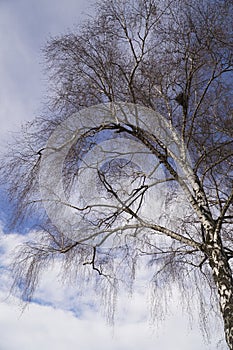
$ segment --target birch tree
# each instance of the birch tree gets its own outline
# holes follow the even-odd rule
[[[225,0],[208,1],[104,0],[97,4],[96,16],[87,21],[74,32],[50,39],[44,49],[47,71],[50,82],[48,100],[44,115],[26,126],[21,135],[2,162],[1,178],[8,184],[9,194],[15,205],[14,221],[18,222],[33,212],[39,217],[40,227],[34,241],[21,247],[14,266],[15,286],[21,286],[24,299],[30,300],[37,284],[40,272],[54,259],[62,259],[66,275],[82,270],[90,270],[100,285],[107,283],[111,286],[111,299],[122,281],[131,285],[140,260],[146,258],[153,275],[153,282],[156,288],[166,289],[169,283],[178,283],[182,289],[190,278],[196,282],[199,290],[203,281],[216,295],[224,325],[225,336],[229,349],[233,349],[233,290],[232,267],[233,252],[232,219],[233,190],[232,147],[233,122],[232,113],[232,20],[233,10],[232,2]]]

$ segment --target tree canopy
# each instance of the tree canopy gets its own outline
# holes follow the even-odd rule
[[[31,213],[39,217],[40,227],[34,241],[22,246],[15,262],[15,286],[20,285],[25,299],[31,300],[40,272],[54,259],[62,259],[66,274],[76,276],[76,271],[92,271],[101,287],[110,286],[110,300],[121,282],[131,286],[140,260],[146,260],[153,274],[154,289],[165,291],[176,282],[183,291],[188,289],[190,279],[198,291],[202,291],[202,285],[218,298],[228,346],[233,350],[233,284],[232,275],[233,241],[232,233],[233,175],[232,163],[233,155],[232,81],[233,75],[233,27],[232,23],[233,3],[227,0],[197,0],[193,1],[167,0],[104,0],[97,3],[96,15],[77,28],[76,32],[50,39],[44,49],[49,85],[48,101],[43,115],[27,125],[2,161],[1,178],[7,183],[9,194],[15,204],[14,222],[18,222]],[[200,305],[204,303],[205,295],[204,291],[200,296]]]

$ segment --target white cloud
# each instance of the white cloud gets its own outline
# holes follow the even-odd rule
[[[162,349],[167,349],[180,350],[185,349],[194,350],[204,350],[212,348],[205,346],[196,330],[188,333],[184,320],[171,317],[158,334],[153,334],[150,330],[147,322],[130,322],[116,325],[113,334],[111,329],[107,327],[103,318],[91,311],[86,319],[77,319],[71,312],[47,306],[31,304],[21,316],[17,304],[8,301],[1,304],[0,325],[0,348],[7,350],[21,349],[28,350],[32,350],[42,349],[47,350],[54,348],[57,350],[64,350],[68,349],[73,350],[79,348],[83,350],[89,350],[93,349],[98,350],[107,350],[111,349],[116,350],[139,350],[145,347],[147,350]],[[126,303],[125,308],[125,313],[129,309]]]
[[[99,301],[91,284],[82,294],[78,293],[78,286],[61,283],[58,278],[59,270],[59,265],[55,264],[52,269],[48,270],[43,276],[39,287],[35,295],[35,302],[31,303],[21,315],[20,301],[15,297],[9,297],[10,276],[3,273],[0,278],[0,305],[1,309],[0,318],[0,349],[8,350],[25,349],[23,350],[39,349],[48,350],[52,348],[59,350],[74,350],[78,349],[87,350],[110,350],[139,350],[143,348],[150,350],[158,349],[187,350],[211,350],[216,342],[215,334],[211,334],[213,345],[206,346],[196,323],[193,329],[189,327],[187,318],[181,312],[179,300],[177,298],[169,300],[172,309],[165,322],[161,323],[157,330],[149,325],[148,315],[149,311],[149,296],[147,282],[144,277],[143,268],[140,272],[133,296],[130,298],[122,291],[119,296],[115,327],[112,328],[106,325],[106,320],[98,308],[93,306]],[[16,234],[0,234],[1,268],[9,266],[11,253],[17,245],[27,238]],[[31,232],[28,236],[36,234]]]

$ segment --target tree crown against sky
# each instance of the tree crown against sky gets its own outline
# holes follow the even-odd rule
[[[40,231],[35,240],[22,247],[15,265],[15,283],[22,286],[24,298],[30,299],[38,280],[39,272],[55,258],[62,259],[67,274],[92,267],[99,284],[106,288],[106,280],[112,288],[109,295],[112,300],[119,280],[131,285],[137,264],[142,256],[147,257],[153,276],[154,285],[164,292],[175,280],[183,289],[188,289],[187,275],[194,280],[197,290],[204,281],[219,295],[220,307],[225,326],[226,339],[230,348],[232,340],[232,279],[233,242],[232,237],[232,132],[233,128],[232,107],[232,5],[230,1],[198,1],[193,2],[144,0],[120,1],[101,1],[97,6],[97,15],[73,33],[49,40],[44,50],[51,83],[46,115],[25,126],[21,138],[17,139],[2,166],[2,178],[7,180],[9,191],[16,207],[15,220],[20,220],[34,212],[39,217]],[[62,226],[58,225],[59,218],[48,217],[41,204],[41,168],[43,168],[46,185],[56,189],[57,174],[52,182],[46,182],[48,174],[56,174],[56,167],[60,160],[51,150],[60,150],[66,142],[70,147],[59,170],[62,174],[67,202],[62,204],[78,213],[78,223],[84,232],[72,236],[72,228],[62,215]],[[53,212],[61,213],[60,205],[64,198],[55,199],[50,191]],[[49,155],[55,163],[48,170]],[[75,135],[75,143],[70,142],[71,135]],[[64,220],[67,226],[65,233]]]

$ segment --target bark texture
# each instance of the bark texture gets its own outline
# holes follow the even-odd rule
[[[233,281],[231,269],[229,263],[228,257],[224,251],[222,242],[220,237],[214,230],[210,230],[207,235],[205,251],[209,259],[209,264],[213,272],[213,277],[218,291],[220,308],[223,317],[224,323],[224,329],[225,333],[226,341],[230,349],[233,349]]]

